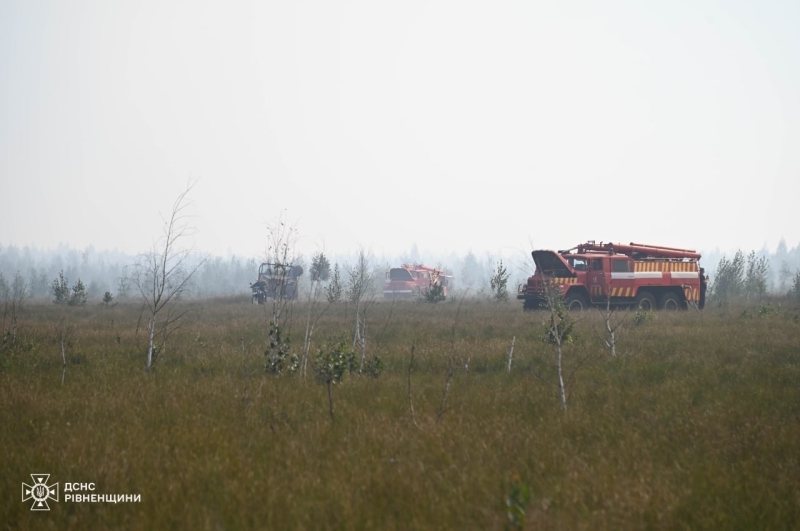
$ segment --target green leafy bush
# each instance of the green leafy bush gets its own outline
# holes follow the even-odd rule
[[[357,361],[355,354],[345,341],[341,341],[335,346],[325,349],[320,349],[315,361],[314,368],[318,383],[336,385],[342,381],[346,373],[355,371]]]
[[[633,318],[633,323],[636,325],[642,325],[650,321],[655,318],[655,313],[651,310],[644,310],[640,309],[636,311],[636,312]]]
[[[290,337],[284,337],[280,326],[271,321],[269,333],[269,346],[265,351],[265,371],[272,374],[279,374],[285,371],[292,372],[297,369],[299,362],[298,357],[290,354]]]

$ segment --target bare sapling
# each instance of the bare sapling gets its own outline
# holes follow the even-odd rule
[[[463,299],[459,304],[456,316],[451,330],[450,351],[448,357],[448,362],[447,373],[440,406],[435,418],[435,423],[437,424],[447,410],[446,407],[446,402],[448,397],[451,384],[455,371],[455,358],[456,354],[455,349],[455,334],[458,321],[460,316],[461,306],[463,303]],[[468,370],[469,362],[469,357],[465,364],[465,369]]]
[[[562,350],[565,344],[570,342],[573,328],[575,323],[565,306],[559,286],[548,280],[544,288],[544,295],[546,304],[549,311],[549,318],[543,325],[543,333],[542,340],[553,345],[556,352],[556,357],[559,393],[561,404],[565,414],[567,411],[567,399],[563,373],[563,361]]]
[[[507,372],[510,373],[511,371],[513,356],[515,341],[515,336],[513,336],[509,351],[508,350],[507,357]]]
[[[280,326],[285,311],[294,297],[294,285],[290,283],[290,276],[294,262],[300,258],[295,255],[295,250],[298,238],[298,231],[296,226],[288,223],[285,212],[283,212],[267,226],[267,248],[265,254],[266,262],[271,263],[271,276],[273,281],[274,293],[271,306],[265,305],[265,310],[271,310],[271,321]]]
[[[630,312],[626,312],[624,317],[615,321],[614,318],[617,308],[611,304],[612,282],[604,282],[603,289],[604,287],[606,303],[605,306],[596,306],[603,319],[604,325],[604,332],[603,345],[609,352],[612,357],[616,357],[616,347],[620,334],[620,330],[630,314]]]
[[[3,308],[2,325],[0,325],[0,334],[2,337],[2,343],[5,343],[7,334],[6,329],[6,320],[8,315],[10,291],[6,281],[5,280],[2,271],[0,271],[0,299],[2,299]]]
[[[435,423],[438,424],[438,423],[446,411],[446,403],[454,373],[454,362],[453,355],[448,357],[448,362],[447,373],[445,381],[445,385],[443,390],[441,402],[435,418]]]
[[[610,294],[607,294],[606,301],[606,307],[603,313],[604,323],[608,338],[605,342],[605,346],[609,351],[612,357],[616,357],[616,339],[615,332],[619,325],[611,326],[611,318],[612,310],[610,302]]]
[[[412,397],[412,371],[414,363],[414,359],[416,344],[412,344],[408,368],[407,379],[407,395],[408,401],[413,423],[418,428],[421,426],[417,423]]]
[[[187,245],[196,231],[190,223],[188,195],[195,185],[191,182],[184,191],[179,194],[168,217],[164,219],[163,234],[154,243],[150,252],[140,256],[135,266],[135,275],[133,281],[144,300],[144,306],[148,312],[148,343],[146,359],[146,368],[148,372],[152,369],[169,336],[175,329],[188,311],[178,308],[180,296],[188,286],[193,276],[206,259],[200,259],[192,265],[190,259],[194,250],[191,245]],[[157,336],[161,336],[161,341],[157,346],[156,341]],[[162,312],[166,313],[166,318],[161,320]]]
[[[11,287],[11,336],[12,344],[16,343],[17,336],[18,318],[19,314],[22,309],[28,294],[28,285],[27,283],[19,272],[17,272],[14,277]]]
[[[312,337],[316,324],[333,302],[330,298],[325,297],[326,304],[322,302],[323,294],[322,284],[330,279],[330,262],[323,252],[318,252],[312,258],[312,263],[310,271],[310,281],[311,283],[308,298],[308,310],[305,334],[301,360],[301,373],[304,379],[306,377],[307,367]]]
[[[11,346],[16,345],[18,324],[18,318],[28,294],[28,284],[18,271],[14,277],[9,287],[0,273],[0,298],[3,302],[3,309],[2,328],[0,328],[0,333],[2,333],[2,344],[8,339]],[[6,330],[6,322],[8,318],[9,328]]]
[[[360,353],[360,372],[363,371],[366,362],[367,340],[366,330],[367,322],[367,312],[375,301],[366,298],[373,281],[370,269],[369,259],[365,250],[361,248],[355,265],[350,268],[347,290],[349,301],[355,306],[355,320],[353,346],[353,350]]]
[[[290,355],[290,345],[289,326],[291,322],[293,307],[292,303],[296,296],[296,280],[292,278],[298,258],[295,253],[298,236],[297,227],[287,222],[285,213],[281,213],[267,228],[268,237],[265,255],[266,262],[270,264],[271,284],[271,305],[264,304],[264,317],[267,328],[267,348],[265,352],[265,371],[277,374],[286,369],[292,371],[299,367],[299,358]]]
[[[62,377],[61,384],[65,384],[65,378],[67,366],[66,353],[67,348],[69,345],[70,339],[75,330],[75,326],[65,317],[62,317],[59,321],[56,330],[56,337],[60,345],[60,351],[62,363]]]

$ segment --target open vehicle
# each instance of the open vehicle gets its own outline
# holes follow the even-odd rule
[[[298,278],[303,274],[303,270],[301,266],[287,264],[269,263],[262,263],[259,268],[257,281],[250,286],[252,290],[252,303],[265,304],[268,298],[293,300],[297,298],[297,290]]]

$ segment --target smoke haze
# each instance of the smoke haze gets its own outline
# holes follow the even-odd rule
[[[347,256],[366,246],[381,263],[394,261],[417,244],[422,261],[458,263],[449,256],[525,256],[531,248],[564,248],[586,240],[631,241],[732,253],[737,249],[776,249],[779,241],[800,242],[800,225],[796,221],[800,146],[800,4],[793,2],[525,3],[315,1],[285,2],[61,2],[12,0],[0,3],[0,241],[2,245],[113,249],[130,256],[149,249],[173,200],[191,177],[199,181],[191,196],[197,229],[196,248],[212,255],[256,260],[263,254],[267,223],[283,211],[298,227],[304,256],[320,248]]]

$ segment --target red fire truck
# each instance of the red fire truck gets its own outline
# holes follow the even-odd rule
[[[534,250],[532,255],[536,268],[534,275],[528,278],[526,283],[519,286],[517,298],[523,301],[523,309],[534,309],[544,305],[544,290],[546,282],[557,286],[570,310],[581,310],[592,305],[606,305],[609,299],[611,304],[633,306],[646,310],[657,309],[675,310],[687,308],[690,304],[702,309],[705,303],[707,279],[699,265],[700,254],[693,250],[633,243],[627,244],[588,241],[568,250]]]
[[[450,278],[443,271],[436,268],[418,264],[403,264],[399,267],[390,269],[386,274],[383,293],[385,299],[398,298],[414,298],[423,293],[428,289],[442,287],[442,296],[446,297]]]

